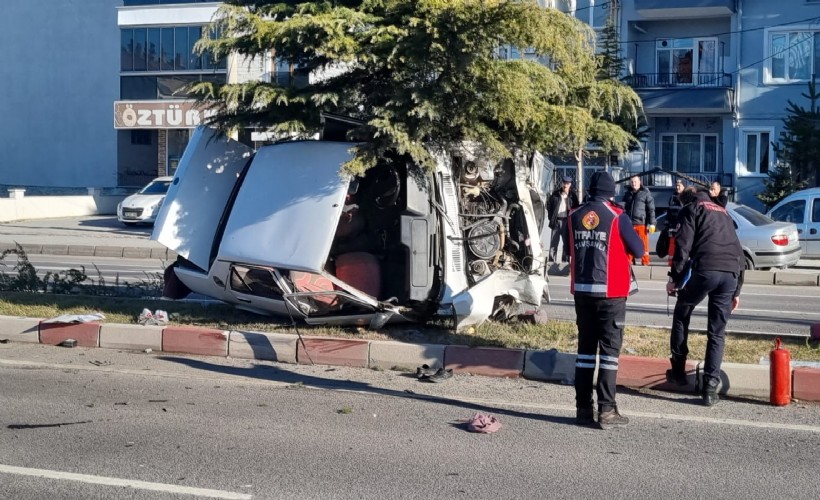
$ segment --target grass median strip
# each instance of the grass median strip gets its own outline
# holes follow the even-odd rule
[[[65,314],[85,314],[100,312],[104,314],[106,323],[135,324],[142,308],[166,310],[169,314],[170,324],[191,325],[229,330],[265,332],[296,333],[290,323],[279,318],[262,316],[242,311],[225,304],[202,304],[192,302],[129,298],[13,292],[0,292],[0,315],[42,318],[50,318]],[[473,333],[455,333],[443,323],[420,325],[409,324],[386,327],[378,331],[356,328],[298,326],[301,334],[359,339],[390,340],[413,343],[502,347],[528,349],[556,349],[563,352],[575,352],[577,347],[577,329],[573,322],[552,320],[545,325],[536,325],[528,322],[484,323]],[[627,327],[622,354],[664,358],[669,356],[669,329]],[[727,340],[724,361],[757,364],[773,349],[773,340],[747,337],[732,337]],[[820,361],[820,345],[800,340],[786,340],[785,345],[795,361]],[[690,358],[704,359],[706,336],[693,332],[690,336]]]

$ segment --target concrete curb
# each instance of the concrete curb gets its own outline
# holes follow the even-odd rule
[[[426,364],[432,368],[440,368],[444,366],[445,350],[446,346],[430,344],[410,344],[393,341],[371,341],[369,353],[369,367],[373,368],[414,371],[416,367]]]
[[[281,362],[370,368],[410,370],[421,365],[452,368],[454,372],[497,377],[524,377],[531,380],[573,384],[575,355],[554,350],[531,350],[453,345],[419,344],[385,341],[315,337],[303,337],[304,343],[291,334],[219,330],[192,326],[143,326],[128,324],[72,323],[44,323],[41,319],[0,316],[0,340],[55,345],[72,338],[80,346],[132,350],[155,350],[159,352],[266,360]],[[690,384],[686,387],[672,386],[666,382],[665,374],[670,365],[668,359],[624,355],[620,357],[618,385],[630,388],[694,392],[696,378],[702,371],[702,364],[692,360],[687,363]],[[723,363],[722,370],[723,394],[742,397],[769,398],[769,366],[732,363]],[[820,369],[798,367],[793,369],[793,397],[798,400],[820,402]]]
[[[770,367],[767,365],[756,365],[733,363],[722,363],[721,368],[721,379],[722,387],[719,393],[741,397],[746,396],[769,399],[770,395]],[[702,370],[702,365],[698,371],[700,376]]]
[[[44,319],[6,316],[0,316],[0,339],[5,339],[16,342],[40,343],[39,332],[39,328],[40,322]]]
[[[245,359],[259,359],[293,364],[297,363],[297,336],[275,333],[248,332],[242,331],[230,331],[228,346],[228,356]]]
[[[161,246],[134,246],[102,245],[72,244],[62,245],[25,243],[19,245],[28,254],[82,256],[109,257],[139,259],[144,258],[172,261],[177,259],[177,253]],[[0,242],[0,252],[7,250],[16,250],[16,242]]]

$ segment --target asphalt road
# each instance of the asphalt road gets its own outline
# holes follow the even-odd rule
[[[731,332],[808,336],[811,324],[820,322],[820,287],[757,285],[745,285],[742,290],[740,307],[731,315],[727,328]],[[627,300],[627,324],[670,328],[676,298],[667,298],[664,281],[641,280],[639,284],[640,291]],[[569,277],[551,276],[549,285],[552,299],[550,309],[552,318],[574,321],[576,317],[573,298],[569,291]],[[701,304],[696,308],[690,325],[692,329],[706,329],[707,300]]]
[[[701,407],[691,395],[649,392],[621,392],[620,409],[632,419],[626,428],[607,431],[573,426],[573,391],[570,387],[529,381],[457,376],[441,384],[425,384],[399,372],[278,364],[218,358],[203,358],[5,343],[0,346],[0,498],[29,499],[161,499],[202,498],[278,499],[349,498],[605,498],[609,499],[746,498],[817,498],[816,452],[820,444],[820,406],[799,404],[778,408],[753,401],[722,401],[714,408]],[[466,432],[463,422],[477,412],[498,416],[504,426],[490,436]]]

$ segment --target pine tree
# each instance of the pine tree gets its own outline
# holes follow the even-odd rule
[[[622,73],[624,68],[624,61],[621,56],[620,37],[617,26],[616,15],[609,15],[599,38],[599,74],[598,72],[599,79],[620,79]],[[615,13],[614,9],[610,9],[610,14]]]
[[[820,106],[820,95],[814,82],[809,82],[808,93],[800,94],[809,100],[810,105],[807,109],[791,101],[787,102],[787,116],[783,119],[784,129],[780,136],[779,144],[775,145],[775,150],[778,166],[769,172],[769,178],[764,182],[765,190],[755,196],[767,206],[771,207],[786,196],[809,185],[820,185]]]
[[[790,194],[803,188],[807,185],[805,181],[796,181],[794,173],[789,165],[778,161],[778,165],[767,173],[769,178],[764,181],[765,190],[755,195],[765,206],[767,210],[775,205],[781,200]],[[781,148],[776,147],[776,151],[780,158]]]
[[[248,58],[270,53],[294,66],[297,75],[325,75],[297,88],[259,81],[222,85],[203,82],[192,87],[198,97],[217,111],[211,123],[223,129],[249,126],[264,127],[277,132],[310,135],[318,129],[321,113],[334,113],[364,120],[366,136],[373,139],[357,147],[355,157],[346,167],[356,174],[368,169],[388,150],[410,155],[418,165],[432,166],[434,154],[452,151],[468,140],[482,145],[491,159],[511,156],[511,148],[527,151],[580,150],[592,139],[608,150],[626,151],[633,136],[602,117],[624,112],[637,114],[642,106],[636,93],[622,84],[596,81],[597,66],[593,48],[594,34],[588,26],[554,9],[542,9],[533,0],[343,0],[312,2],[287,2],[271,0],[227,0],[218,10],[211,37],[200,42],[198,48],[220,59],[234,53]],[[529,50],[550,66],[528,59],[509,60],[498,57],[498,48],[508,46]]]

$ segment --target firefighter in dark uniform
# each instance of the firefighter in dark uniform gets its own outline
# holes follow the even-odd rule
[[[719,401],[720,372],[724,349],[726,326],[730,313],[738,307],[741,288],[743,283],[744,255],[731,218],[723,207],[711,199],[708,192],[689,187],[682,194],[683,207],[679,214],[675,248],[667,291],[670,295],[677,294],[677,300],[674,312],[670,343],[672,368],[667,375],[671,382],[687,385],[685,365],[688,353],[688,334],[691,315],[696,305],[708,296],[708,308],[707,341],[702,384],[702,400],[705,405],[712,406]],[[683,285],[683,279],[689,274],[688,281]]]
[[[591,425],[595,423],[593,395],[593,378],[597,360],[599,364],[599,372],[596,386],[599,412],[598,423],[603,429],[628,423],[628,419],[619,413],[616,403],[616,380],[626,312],[626,297],[638,289],[632,275],[630,255],[641,255],[644,247],[629,218],[612,200],[615,193],[615,182],[607,172],[596,172],[591,178],[588,201],[570,213],[569,220],[571,263],[571,292],[574,296],[579,335],[575,374],[576,406],[576,422],[580,425]]]

